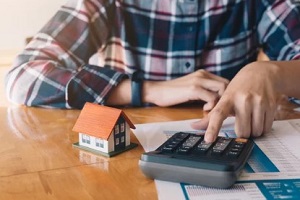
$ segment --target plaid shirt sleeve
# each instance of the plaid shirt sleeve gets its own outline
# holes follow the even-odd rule
[[[257,28],[257,33],[261,44],[265,52],[271,60],[291,60],[300,59],[300,20],[299,16],[300,8],[300,2],[295,1],[291,0],[284,0],[268,1],[264,0],[260,2],[259,8],[263,11],[257,10],[257,13],[261,13],[261,16],[258,17]]]
[[[105,42],[109,34],[109,10],[110,6],[106,3],[101,6],[101,1],[70,1],[62,7],[56,14],[42,29],[26,47],[24,51],[16,58],[12,69],[8,74],[6,78],[7,95],[10,100],[14,102],[31,106],[37,106],[63,108],[81,108],[86,101],[104,104],[107,96],[113,87],[117,85],[121,79],[126,78],[125,74],[108,68],[89,65],[87,64],[89,59]]]

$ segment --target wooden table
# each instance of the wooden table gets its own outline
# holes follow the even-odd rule
[[[87,199],[156,199],[157,197],[155,186],[153,181],[145,178],[138,168],[138,161],[143,150],[141,146],[112,158],[108,158],[89,153],[72,147],[72,143],[78,142],[78,134],[71,130],[80,111],[76,110],[54,110],[11,105],[7,107],[0,107],[1,126],[0,143],[0,198],[5,200],[14,199]],[[159,121],[167,121],[201,117],[202,113],[201,108],[187,107],[162,108],[152,107],[153,108],[131,109],[125,109],[126,113],[135,124]],[[137,139],[132,134],[132,141],[138,143]]]
[[[5,100],[4,93],[0,93],[0,99],[4,100],[0,106],[0,199],[2,200],[20,199],[24,200],[29,199],[57,200],[82,199],[86,200],[107,199],[157,199],[157,194],[154,181],[145,178],[139,169],[138,165],[138,161],[143,150],[141,145],[134,149],[123,153],[115,157],[108,158],[97,155],[72,147],[72,144],[78,141],[78,133],[73,132],[72,128],[80,112],[79,110],[72,110],[46,109],[12,105]],[[200,118],[204,116],[200,105],[190,105],[165,108],[152,107],[144,108],[124,108],[124,110],[134,124]],[[283,100],[282,106],[278,110],[278,119],[300,118],[300,114],[293,111],[294,106]],[[7,69],[0,68],[0,76],[1,82]],[[132,133],[131,142],[139,143]]]
[[[0,107],[1,126],[0,143],[0,198],[5,200],[14,199],[83,199],[87,200],[92,199],[156,199],[157,195],[154,182],[144,177],[140,171],[138,165],[138,161],[143,150],[141,146],[112,158],[108,158],[89,153],[72,147],[72,143],[78,142],[78,134],[71,130],[79,114],[80,110],[62,110],[46,109],[21,106],[8,105],[7,107]],[[198,118],[202,117],[203,113],[200,106],[180,106],[169,108],[160,108],[156,107],[132,109],[128,108],[123,110],[135,124],[142,123],[157,122]],[[291,112],[285,117],[290,118],[299,117],[298,113]],[[283,113],[288,111],[288,106],[282,108]],[[132,141],[138,143],[137,139],[132,134]]]

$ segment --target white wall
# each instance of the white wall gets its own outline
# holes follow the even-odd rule
[[[0,0],[0,50],[21,49],[24,47],[26,37],[33,36],[36,32],[40,30],[45,23],[53,16],[60,6],[66,2],[66,0]]]

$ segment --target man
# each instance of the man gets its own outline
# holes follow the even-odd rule
[[[287,0],[116,0],[69,0],[43,28],[19,56],[7,76],[6,86],[9,99],[17,103],[33,106],[68,108],[81,108],[86,101],[108,105],[126,105],[141,106],[147,103],[165,107],[196,100],[205,101],[204,110],[211,110],[209,116],[194,124],[194,128],[208,128],[204,139],[209,142],[215,139],[224,119],[230,114],[236,115],[236,132],[239,137],[259,136],[269,131],[273,122],[279,95],[285,95],[299,98],[300,70],[300,7],[297,1]],[[89,58],[98,51],[102,58],[100,66],[87,65]],[[266,62],[254,62],[261,47],[272,61]]]

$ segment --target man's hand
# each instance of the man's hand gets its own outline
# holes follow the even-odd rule
[[[165,81],[149,81],[145,80],[143,83],[142,96],[142,101],[145,103],[150,103],[155,104],[159,106],[165,107],[188,102],[191,101],[201,100],[206,102],[203,108],[205,110],[211,110],[215,105],[221,96],[224,92],[229,82],[228,80],[219,76],[210,73],[204,70],[200,70],[176,79]],[[130,104],[131,100],[131,87],[129,79],[125,79],[119,83],[117,87],[112,90],[106,102],[108,106],[109,105],[126,105]]]
[[[192,124],[192,127],[196,129],[206,129],[205,137],[205,141],[210,142],[215,141],[223,122],[228,116],[232,114],[236,116],[235,130],[238,137],[243,137],[247,138],[250,136],[257,137],[270,131],[272,126],[277,107],[278,100],[280,96],[278,92],[279,84],[280,83],[279,78],[278,67],[274,64],[270,62],[254,62],[244,67],[234,78],[230,83],[222,96],[216,105],[206,117],[200,121]]]
[[[183,103],[191,101],[200,100],[207,102],[204,106],[203,110],[211,110],[215,105],[221,96],[224,92],[229,82],[227,79],[218,76],[210,73],[204,70],[198,70],[198,71],[179,78],[168,81],[146,81],[144,84],[144,91],[146,92],[144,101],[147,102],[151,102],[159,106],[165,107]]]

